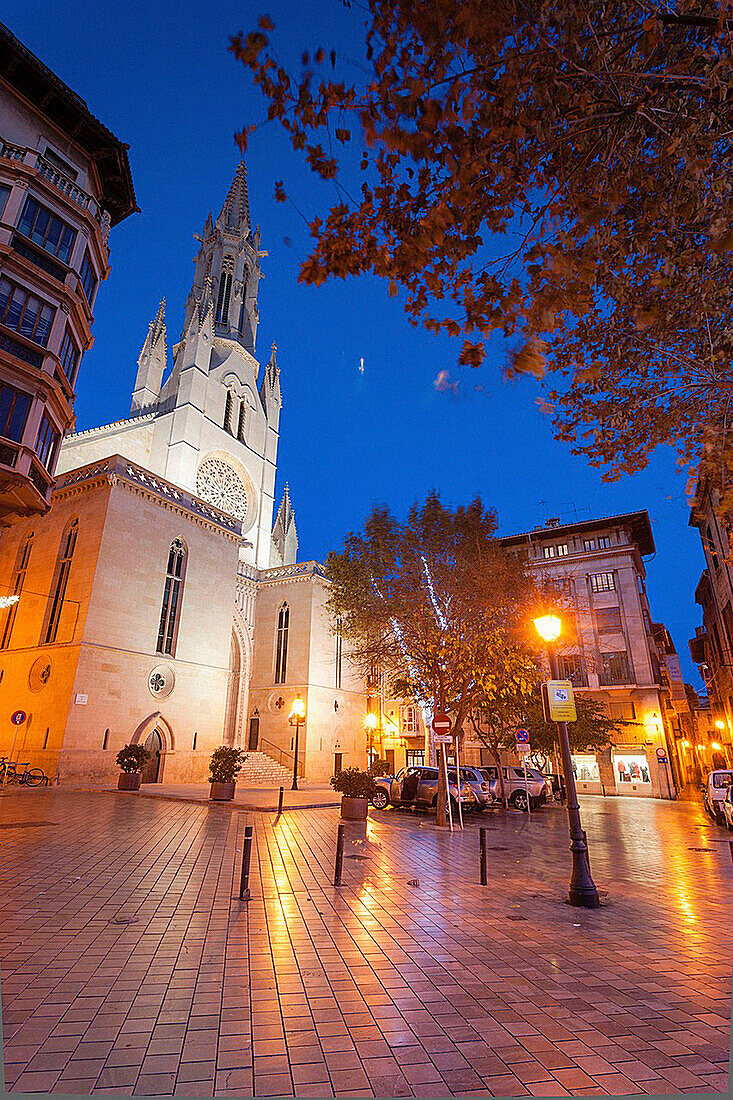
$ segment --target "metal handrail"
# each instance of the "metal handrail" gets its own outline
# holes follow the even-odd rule
[[[284,767],[283,756],[288,758],[288,767],[292,768],[294,753],[284,749],[267,739],[260,737],[258,740],[258,749],[261,746],[269,746],[279,757],[274,757],[272,752],[262,748],[263,752],[275,760],[275,762]],[[299,771],[304,762],[305,757],[304,754],[299,752],[298,759]]]

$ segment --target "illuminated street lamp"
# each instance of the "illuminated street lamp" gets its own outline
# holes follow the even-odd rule
[[[715,721],[715,726],[718,730],[722,730],[725,728],[725,724],[723,720],[719,719]]]
[[[300,727],[305,724],[306,708],[302,698],[299,693],[295,698],[292,704],[289,719],[290,724],[295,727],[295,737],[294,750],[292,790],[298,790],[298,767],[299,733]]]
[[[567,793],[567,806],[572,858],[572,869],[568,897],[571,905],[592,908],[599,907],[600,903],[597,889],[591,876],[586,836],[581,825],[578,800],[566,721],[557,722],[563,770]],[[556,681],[560,679],[558,664],[554,644],[560,635],[562,627],[561,619],[554,615],[545,615],[535,619],[534,624],[539,635],[547,644],[551,678]]]
[[[378,719],[376,715],[370,712],[365,717],[364,724],[368,737],[368,769],[371,773],[373,762],[373,740],[374,732],[378,725]]]

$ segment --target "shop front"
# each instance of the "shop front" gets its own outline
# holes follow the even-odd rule
[[[626,751],[622,752],[617,751],[612,754],[617,794],[635,796],[650,796],[654,793],[652,789],[652,769],[645,751],[637,750],[633,752]]]
[[[584,754],[572,754],[573,771],[576,782],[577,793],[596,794],[602,794],[603,792],[598,761],[595,755],[588,753]]]

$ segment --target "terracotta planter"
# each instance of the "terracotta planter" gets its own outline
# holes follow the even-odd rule
[[[341,817],[346,820],[361,821],[366,820],[368,811],[368,799],[360,797],[351,797],[343,796],[341,804]]]
[[[235,781],[227,782],[217,782],[215,781],[210,783],[210,800],[224,801],[233,800],[235,792]]]
[[[139,790],[141,782],[141,772],[121,772],[118,779],[118,790],[133,791]]]

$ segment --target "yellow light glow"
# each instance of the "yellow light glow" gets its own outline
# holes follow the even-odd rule
[[[6,609],[13,605],[18,603],[20,596],[16,594],[17,595],[5,596],[0,596],[0,609]]]
[[[715,727],[720,730],[724,729],[725,727],[725,723],[721,720],[720,719],[715,721]]]
[[[376,728],[378,724],[378,720],[376,715],[372,713],[368,713],[365,717],[364,723],[366,731],[372,731]]]
[[[712,742],[711,748],[712,747],[715,751],[720,751],[721,747],[721,745],[717,742]]]
[[[543,639],[548,642],[553,642],[559,637],[562,627],[561,621],[556,615],[546,615],[534,619],[534,624],[538,632]]]
[[[697,750],[701,750],[703,749],[703,745],[701,744],[697,744],[696,747]]]
[[[304,701],[300,695],[296,695],[291,707],[289,718],[292,720],[305,718],[306,710]]]
[[[688,748],[690,748],[690,744],[689,740],[686,739],[682,741],[682,743],[683,747]]]

